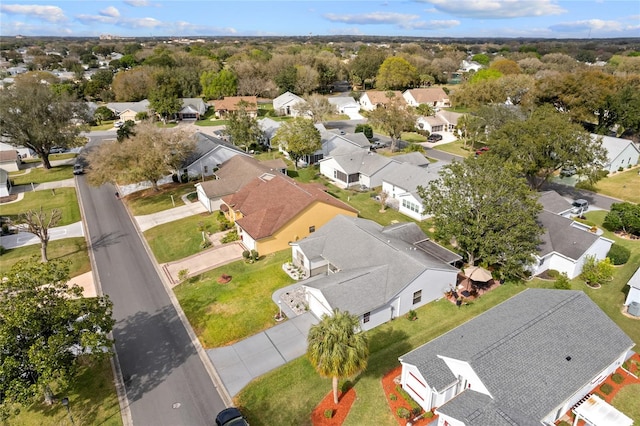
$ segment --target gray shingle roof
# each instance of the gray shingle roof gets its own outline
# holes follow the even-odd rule
[[[426,168],[413,165],[414,164],[402,164],[398,163],[393,166],[393,171],[385,174],[383,180],[410,193],[416,192],[418,186],[427,186],[428,183],[439,178],[439,174]]]
[[[191,155],[184,161],[182,167],[186,168],[204,156],[217,150],[219,151],[218,165],[223,163],[233,156],[238,154],[243,155],[248,155],[234,145],[215,137],[198,132],[196,132],[193,136],[195,140],[195,148]]]
[[[556,192],[554,191],[547,191],[541,193],[538,200],[541,205],[542,205],[543,209],[549,212],[560,215],[570,210],[572,207],[570,203]]]
[[[443,335],[400,357],[401,361],[416,366],[430,386],[440,390],[452,383],[453,375],[440,356],[467,362],[491,394],[496,408],[512,419],[525,418],[539,421],[576,392],[588,384],[622,354],[633,346],[634,342],[581,291],[528,289]]]
[[[398,162],[403,163],[410,164],[422,167],[426,167],[430,164],[429,160],[422,154],[418,152],[409,152],[411,153],[402,154],[394,156],[393,159]]]
[[[413,243],[427,239],[423,231],[413,222],[392,225],[384,228],[373,221],[339,215],[323,226],[312,235],[296,243],[309,259],[323,258],[341,271],[304,282],[307,286],[321,289],[327,300],[336,302],[332,306],[358,315],[372,310],[390,300],[419,275],[428,269],[452,270],[456,269],[432,255],[416,248]]]
[[[599,238],[596,234],[572,226],[573,220],[544,210],[538,214],[538,220],[545,230],[544,234],[541,237],[541,243],[538,249],[538,255],[542,257],[553,252],[566,256],[571,259],[576,260],[580,258]]]
[[[640,267],[639,267],[634,274],[630,279],[628,282],[628,285],[634,288],[639,289],[640,289]]]

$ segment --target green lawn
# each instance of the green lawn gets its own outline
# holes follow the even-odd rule
[[[464,150],[462,141],[458,140],[456,141],[440,145],[434,147],[434,149],[438,150],[463,157],[466,157],[471,155],[475,152],[474,149],[470,148],[470,144],[466,145],[468,149]]]
[[[198,225],[203,222],[208,232],[214,233],[219,231],[219,226],[217,218],[218,214],[203,213],[201,214],[192,216],[156,226],[144,232],[144,235],[158,263],[164,263],[178,260],[197,253],[201,251],[200,245],[202,241],[202,235]]]
[[[197,126],[208,127],[213,126],[217,126],[226,125],[228,121],[227,120],[215,119],[213,120],[206,119],[202,120],[199,120],[194,123]]]
[[[616,394],[612,401],[612,405],[634,420],[634,424],[639,424],[640,420],[640,384],[632,384],[624,387]]]
[[[91,267],[86,244],[85,238],[80,237],[49,241],[47,252],[48,259],[64,259],[70,261],[70,276],[73,277],[90,271]],[[0,271],[8,270],[14,264],[21,260],[27,260],[34,256],[40,259],[40,245],[36,244],[8,250],[0,256]]]
[[[50,169],[46,169],[42,167],[32,168],[29,173],[12,174],[11,179],[14,185],[27,185],[32,183],[36,184],[63,180],[73,178],[73,165],[62,165],[54,167]]]
[[[407,142],[413,143],[417,143],[426,142],[428,138],[415,132],[403,132],[401,135],[401,139]]]
[[[509,284],[498,288],[462,309],[445,300],[431,303],[417,310],[419,320],[413,321],[400,318],[367,332],[370,344],[370,355],[367,370],[354,380],[357,398],[344,426],[368,424],[374,419],[376,425],[398,425],[396,421],[389,410],[385,396],[381,390],[381,380],[385,373],[399,365],[397,357],[446,332],[525,289],[523,285]],[[236,399],[236,404],[241,407],[252,426],[282,424],[310,425],[310,412],[331,389],[331,381],[320,377],[311,366],[306,357],[301,357],[255,380],[242,390]]]
[[[606,195],[637,204],[640,203],[640,180],[639,167],[622,172],[618,172],[599,181],[596,185],[597,192]]]
[[[31,209],[39,210],[41,206],[46,213],[55,208],[61,209],[62,217],[57,226],[61,226],[66,225],[80,221],[81,217],[76,195],[75,188],[59,188],[54,190],[33,191],[24,193],[24,197],[21,201],[7,204],[3,204],[0,210],[2,216],[8,216],[13,220],[17,220],[19,214]]]
[[[204,347],[208,348],[223,346],[254,334],[275,325],[274,315],[278,312],[278,308],[271,299],[272,293],[276,290],[294,282],[282,269],[282,264],[290,260],[290,249],[263,256],[257,263],[249,264],[242,260],[228,264],[193,278],[176,287],[174,291],[186,315]],[[230,275],[232,279],[228,284],[220,284],[216,281],[222,274]]]
[[[74,153],[61,153],[59,154],[50,154],[49,157],[49,161],[57,161],[69,159],[74,158],[78,155]],[[23,160],[24,163],[41,163],[42,161],[40,158],[36,157],[31,157],[33,158],[28,158]]]
[[[81,365],[79,374],[71,384],[71,388],[67,393],[56,395],[56,399],[60,400],[64,397],[68,397],[70,413],[76,425],[91,425],[114,426],[122,425],[122,421],[119,404],[113,380],[112,372],[109,360],[105,359],[92,365]],[[71,424],[68,412],[60,402],[50,406],[37,402],[28,407],[21,408],[19,414],[9,417],[7,425],[35,426],[52,425],[67,425]]]
[[[190,182],[182,184],[172,183],[160,186],[158,193],[152,189],[147,189],[142,191],[138,191],[129,195],[124,198],[130,210],[135,216],[156,213],[165,210],[184,205],[184,203],[181,197],[195,191],[194,182]]]
[[[114,122],[118,120],[103,120],[101,124],[93,126],[90,127],[90,131],[98,131],[109,130],[113,128],[114,126]]]

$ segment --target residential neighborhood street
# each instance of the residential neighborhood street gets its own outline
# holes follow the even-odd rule
[[[116,324],[113,331],[117,355],[128,402],[126,407],[131,424],[142,425],[210,425],[216,414],[226,406],[211,377],[212,373],[204,364],[198,350],[174,306],[157,270],[122,202],[114,198],[114,189],[107,185],[97,188],[89,187],[82,175],[78,180],[78,190],[94,261],[93,265],[98,287],[113,300]]]

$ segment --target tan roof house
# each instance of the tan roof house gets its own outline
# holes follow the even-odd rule
[[[442,88],[438,87],[430,87],[426,88],[408,89],[402,94],[408,105],[416,107],[420,105],[425,104],[435,108],[439,108],[450,107],[451,105],[449,98]]]
[[[9,172],[18,171],[22,162],[17,150],[15,148],[11,149],[5,150],[0,150],[0,167]]]
[[[228,113],[239,110],[239,103],[243,101],[247,103],[245,109],[250,116],[257,117],[258,108],[257,107],[257,96],[234,96],[232,97],[225,97],[221,100],[214,101],[215,115],[218,117],[225,117]]]
[[[406,106],[406,101],[400,91],[387,91],[371,90],[366,92],[359,100],[361,108],[368,111],[372,111],[379,107],[389,105],[392,101],[397,100],[402,106]],[[389,96],[391,92],[394,96]]]
[[[307,184],[299,183],[284,175],[275,173],[266,173],[261,176],[253,179],[234,194],[222,198],[221,210],[235,224],[243,245],[249,250],[257,250],[260,255],[271,253],[288,248],[290,243],[306,237],[313,233],[337,215],[357,216],[357,211],[348,205],[328,194],[322,184]]]
[[[277,172],[286,173],[287,164],[281,159],[277,159],[265,161],[259,161],[252,157],[241,155],[236,155],[221,164],[218,170],[214,172],[216,179],[195,184],[197,194],[200,202],[211,212],[219,209],[222,202],[222,197],[235,193],[237,191],[250,181],[258,177],[267,173],[275,174]]]

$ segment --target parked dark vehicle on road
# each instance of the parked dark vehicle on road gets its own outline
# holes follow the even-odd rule
[[[427,141],[428,142],[432,143],[440,141],[443,139],[443,136],[439,134],[435,133],[432,133],[432,134],[428,136]]]
[[[230,407],[220,412],[216,417],[216,426],[249,426],[249,424],[238,409],[234,407]]]

